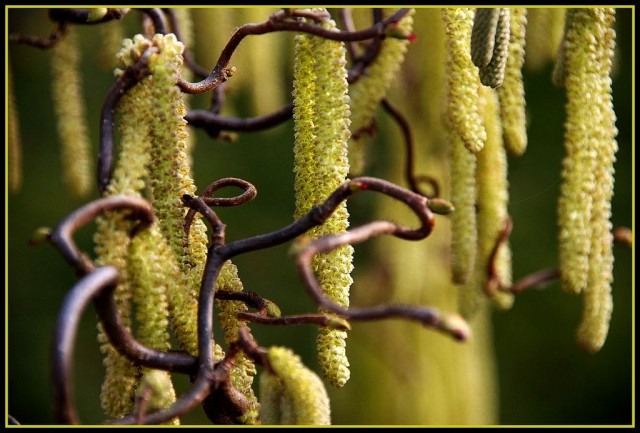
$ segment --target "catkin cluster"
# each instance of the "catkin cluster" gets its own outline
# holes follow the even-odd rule
[[[298,218],[308,212],[313,206],[321,203],[347,178],[349,167],[347,152],[347,141],[349,137],[349,103],[346,64],[344,43],[299,33],[295,38],[294,85],[294,108],[295,132],[294,163],[296,206],[294,217]],[[328,253],[319,255],[314,258],[312,265],[320,286],[329,298],[346,308],[349,303],[349,288],[352,282],[351,276],[353,247],[347,245]],[[349,378],[349,364],[346,355],[346,331],[322,327],[317,340],[319,362],[325,375],[335,387],[342,387]],[[324,224],[309,231],[307,235],[314,238],[344,232],[348,226],[348,210],[343,202]],[[335,23],[330,19],[322,24],[327,28],[335,28]]]
[[[578,332],[578,341],[585,350],[595,352],[601,348],[606,338],[612,309],[611,285],[613,265],[611,213],[611,200],[613,193],[613,165],[617,149],[615,119],[612,102],[610,74],[615,45],[615,10],[610,8],[592,8],[588,9],[568,9],[566,17],[565,33],[562,48],[562,80],[567,94],[565,129],[565,143],[566,155],[563,161],[561,192],[558,204],[560,267],[563,290],[573,293],[583,293],[584,305],[583,317]]]

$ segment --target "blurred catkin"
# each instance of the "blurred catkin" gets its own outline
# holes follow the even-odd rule
[[[371,134],[368,130],[375,121],[376,110],[380,103],[396,80],[398,72],[403,64],[406,51],[410,42],[407,38],[387,37],[382,42],[378,54],[373,62],[369,65],[365,74],[358,79],[349,89],[351,117],[351,127],[352,135],[349,141],[349,156],[350,172],[352,176],[361,175],[365,169],[366,159],[365,155],[366,147],[366,142]],[[396,32],[406,37],[413,33],[413,10],[398,22]]]
[[[86,110],[83,98],[83,85],[80,70],[81,57],[78,38],[75,26],[69,26],[58,44],[54,45],[51,63],[52,83],[52,98],[57,119],[58,136],[60,141],[63,170],[63,180],[68,190],[75,196],[81,198],[87,196],[92,188],[93,176],[93,165],[91,156],[91,146],[88,134],[86,120]]]
[[[537,71],[556,59],[564,31],[564,23],[566,8],[527,8],[527,15],[528,23],[526,35],[526,43],[527,49],[525,55],[525,66],[528,70]]]
[[[7,102],[7,118],[8,172],[8,180],[9,192],[16,193],[20,190],[22,183],[22,146],[20,132],[20,125],[15,98],[10,63],[7,66],[7,85],[8,89]]]

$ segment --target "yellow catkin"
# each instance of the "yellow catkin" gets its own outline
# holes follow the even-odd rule
[[[137,234],[131,241],[128,260],[132,286],[133,300],[136,306],[136,320],[137,324],[136,337],[143,344],[156,350],[167,351],[170,347],[168,328],[169,316],[167,293],[176,276],[167,262],[167,256],[158,248],[165,243],[156,225],[154,225]],[[143,373],[137,393],[138,395],[149,387],[151,396],[148,403],[147,410],[156,410],[166,408],[175,402],[175,392],[169,373],[161,370],[143,369]],[[179,424],[178,417],[168,422],[172,424]]]
[[[51,64],[52,82],[52,98],[57,118],[58,135],[62,149],[61,154],[63,166],[63,179],[66,186],[73,195],[79,197],[84,197],[89,194],[94,180],[91,153],[91,146],[87,131],[85,107],[83,98],[82,81],[80,73],[80,53],[75,26],[70,26],[59,43],[54,46]]]
[[[502,138],[503,134],[500,122],[499,106],[496,91],[481,86],[480,93],[480,100],[483,119],[487,133],[487,140],[483,151],[478,154],[476,175],[477,197],[478,255],[476,265],[476,278],[477,290],[483,294],[487,281],[487,272],[490,255],[503,228],[508,217],[508,170],[506,153]],[[511,250],[507,241],[500,246],[494,263],[501,285],[508,287],[512,285]],[[513,303],[513,295],[505,292],[496,292],[492,297],[494,305],[501,309],[509,309]]]
[[[526,37],[526,44],[527,48],[525,56],[525,67],[533,72],[541,69],[556,58],[564,31],[564,24],[565,8],[528,8],[528,26]]]
[[[578,330],[578,341],[581,347],[589,352],[596,352],[604,345],[608,331],[613,305],[611,290],[614,257],[612,249],[613,241],[611,218],[611,199],[613,195],[615,154],[617,150],[615,119],[612,100],[611,72],[615,46],[615,32],[613,28],[615,21],[615,8],[599,8],[589,11],[588,19],[596,25],[597,33],[593,34],[597,45],[595,55],[595,64],[599,66],[597,70],[597,92],[594,96],[594,105],[599,108],[599,114],[590,125],[594,128],[593,133],[598,142],[597,147],[597,163],[595,167],[595,185],[590,225],[592,230],[589,262],[588,281],[583,293],[584,305],[582,320]]]
[[[399,70],[403,62],[409,44],[409,40],[387,37],[382,42],[379,53],[364,75],[349,88],[351,115],[351,130],[353,135],[349,141],[349,154],[350,172],[354,176],[363,174],[365,166],[365,159],[366,141],[371,133],[367,131],[375,120],[375,113],[376,109],[396,79]],[[413,29],[413,19],[414,9],[398,22],[398,33],[405,35],[411,34]]]
[[[602,118],[611,107],[603,99],[603,80],[609,80],[607,68],[602,66],[604,40],[605,14],[602,8],[588,9],[571,9],[567,10],[565,38],[563,45],[565,74],[564,84],[566,89],[565,149],[566,153],[562,166],[562,182],[558,206],[559,228],[559,254],[562,288],[571,293],[580,293],[587,285],[589,277],[589,264],[593,235],[592,217],[596,191],[603,180],[596,177],[602,163],[598,148],[603,145],[611,147],[611,130],[602,127]]]
[[[321,203],[340,185],[345,181],[349,170],[347,151],[347,141],[349,137],[349,99],[347,92],[345,48],[341,43],[299,33],[296,37],[296,56],[294,66],[294,111],[295,129],[294,164],[296,200],[295,219],[305,214],[314,206]],[[329,298],[343,306],[349,306],[349,288],[352,282],[351,275],[353,250],[352,246],[344,246],[331,252],[315,256],[312,266],[321,287]],[[319,329],[317,342],[319,363],[325,375],[333,386],[342,387],[350,377],[346,352],[346,331],[324,328]],[[306,235],[315,238],[346,231],[348,225],[348,212],[343,202],[325,224],[309,231]],[[335,28],[335,24],[331,19],[322,24],[328,28]]]
[[[527,22],[527,8],[512,8],[510,16],[510,35],[508,59],[506,64],[504,81],[497,89],[500,102],[500,107],[504,145],[511,155],[521,155],[525,152],[527,144],[526,118],[525,109],[525,94],[522,76],[522,68],[524,63],[525,47],[525,38]]]
[[[447,115],[452,129],[463,141],[466,148],[475,153],[481,150],[486,140],[486,134],[478,108],[478,87],[480,83],[477,68],[472,64],[470,42],[474,11],[468,8],[442,8],[442,15],[446,31],[448,52],[447,63],[448,88],[447,109]]]
[[[20,190],[22,183],[22,149],[20,131],[19,117],[16,105],[10,63],[7,67],[8,92],[7,103],[7,126],[8,130],[7,134],[8,146],[8,157],[7,161],[8,167],[8,183],[10,192],[15,193]]]
[[[321,379],[315,373],[304,366],[299,357],[293,353],[290,349],[282,347],[271,347],[268,352],[268,360],[274,372],[265,371],[262,375],[267,377],[261,378],[261,386],[266,387],[261,390],[261,395],[264,399],[261,414],[263,424],[308,425],[331,425],[330,403],[328,396]]]
[[[452,231],[451,246],[451,269],[453,282],[457,284],[465,284],[469,279],[474,267],[476,255],[477,243],[476,204],[476,155],[468,151],[459,137],[455,132],[449,130],[447,135],[450,141],[450,172],[449,176],[450,192],[450,199],[455,208],[451,216]],[[467,295],[461,293],[462,297]]]

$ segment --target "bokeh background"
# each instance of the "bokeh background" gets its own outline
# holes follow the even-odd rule
[[[51,424],[53,420],[49,381],[50,345],[58,308],[76,279],[59,254],[50,245],[30,246],[27,242],[36,227],[52,226],[86,201],[73,198],[64,188],[50,87],[50,51],[22,45],[8,44],[22,137],[24,182],[20,193],[7,195],[6,315],[7,411],[24,424]],[[499,423],[521,425],[572,425],[627,424],[634,422],[633,399],[633,269],[631,248],[615,246],[614,309],[609,337],[603,349],[595,355],[584,354],[575,344],[575,332],[581,313],[581,299],[560,292],[558,283],[520,295],[511,311],[492,313],[499,392]],[[510,212],[516,224],[510,241],[514,254],[514,277],[557,265],[556,209],[563,149],[564,92],[550,83],[551,63],[538,71],[525,70],[530,147],[521,158],[509,158]],[[294,200],[292,166],[293,121],[289,121],[269,131],[239,134],[234,142],[214,140],[197,130],[194,169],[196,184],[201,188],[218,177],[241,177],[255,184],[259,192],[256,199],[243,207],[219,210],[228,227],[227,239],[235,239],[280,228],[291,221]],[[245,39],[236,53],[238,70],[228,86],[226,113],[241,116],[263,114],[290,100],[292,33],[281,33]],[[632,9],[617,9],[617,49],[613,87],[619,134],[613,214],[613,226],[632,226],[634,199],[633,178]],[[284,312],[313,311],[313,305],[302,289],[285,246],[237,258],[236,262],[245,287],[278,301]],[[74,357],[75,393],[81,418],[86,423],[99,423],[103,419],[98,398],[103,372],[96,336],[95,312],[85,312]],[[97,155],[99,115],[103,98],[114,80],[110,61],[103,47],[104,36],[95,26],[78,27],[83,46],[84,99],[87,106],[89,132]],[[279,344],[293,347],[313,369],[315,330],[307,327],[256,329],[255,334],[262,345]],[[45,36],[54,28],[44,9],[7,9],[8,31]],[[332,407],[335,424],[385,424],[356,399]],[[222,34],[245,22],[265,19],[271,11],[252,7],[251,11],[232,11],[229,20],[217,26]],[[369,174],[384,174],[385,155],[397,150],[382,132],[371,149],[375,154]],[[223,42],[203,43],[196,34],[196,57],[203,66],[212,67]],[[410,48],[407,59],[429,56],[429,41],[418,34],[418,39]],[[132,11],[125,19],[127,36],[139,32],[141,15]],[[78,244],[91,251],[92,225],[79,232]],[[185,424],[209,424],[200,409],[183,418]],[[369,209],[367,203],[351,208],[355,219],[366,220]],[[206,108],[209,96],[199,96],[190,99],[192,107]],[[356,265],[367,258],[366,244],[357,247]],[[188,387],[187,379],[176,376],[178,392]],[[268,40],[278,52],[258,48]],[[250,60],[252,51],[263,51],[261,58]],[[269,88],[272,93],[260,93],[259,87]],[[278,85],[271,85],[275,77],[280,80]]]

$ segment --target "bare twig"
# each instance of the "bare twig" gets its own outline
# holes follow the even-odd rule
[[[183,92],[193,94],[206,92],[213,89],[229,78],[231,71],[228,65],[232,55],[244,37],[251,35],[258,35],[280,31],[291,31],[308,33],[332,40],[343,41],[356,41],[370,39],[384,34],[385,27],[398,21],[406,15],[410,9],[405,8],[399,10],[388,18],[366,29],[354,32],[329,30],[319,25],[307,23],[297,20],[291,20],[291,14],[284,11],[275,12],[268,20],[261,23],[247,23],[236,30],[220,55],[217,63],[206,79],[196,83],[192,83],[179,79],[178,84]]]

